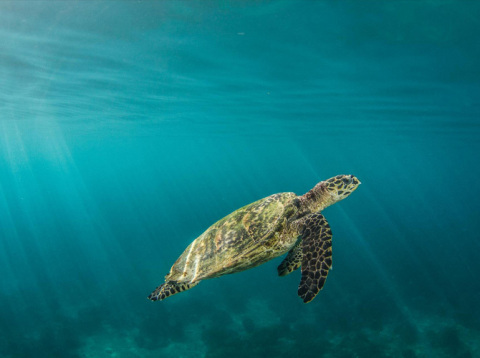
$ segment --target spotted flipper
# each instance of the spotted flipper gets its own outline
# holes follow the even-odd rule
[[[298,295],[303,299],[304,303],[310,302],[318,293],[322,289],[332,264],[332,233],[328,223],[322,214],[318,213],[314,213],[306,218],[304,228],[302,234],[302,250],[303,254],[302,263],[302,275],[300,284],[298,290]]]
[[[168,281],[163,284],[157,287],[147,298],[152,301],[162,300],[170,296],[175,294],[189,289],[193,287],[198,284],[198,282],[192,283],[180,283],[173,281]]]
[[[285,258],[277,268],[278,274],[280,276],[285,276],[296,270],[301,267],[303,254],[302,251],[301,240],[299,240],[289,252]]]

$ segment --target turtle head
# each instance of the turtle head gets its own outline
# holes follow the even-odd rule
[[[361,183],[355,176],[351,175],[338,175],[323,182],[325,187],[326,192],[331,196],[333,200],[332,204],[335,202],[342,200],[349,196]]]
[[[320,211],[329,206],[349,196],[361,183],[358,178],[352,175],[338,175],[319,183],[312,189],[302,196],[306,204],[311,211]]]

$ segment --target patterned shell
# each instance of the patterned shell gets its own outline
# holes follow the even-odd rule
[[[272,195],[243,207],[228,215],[214,224],[188,246],[172,267],[165,279],[181,282],[195,282],[205,278],[210,278],[240,271],[259,265],[274,257],[279,248],[277,244],[279,235],[284,231],[288,218],[296,212],[296,208],[292,203],[297,196],[293,193],[282,193]]]

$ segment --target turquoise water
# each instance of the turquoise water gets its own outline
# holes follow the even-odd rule
[[[0,357],[480,357],[479,165],[480,141],[480,4],[472,1],[380,2],[299,1],[191,2],[1,1],[0,12]],[[300,272],[279,278],[276,271],[280,258],[252,270],[204,282],[189,291],[154,304],[146,299],[185,247],[214,222],[239,207],[276,192],[305,193],[318,182],[338,174],[355,174],[363,184],[347,199],[323,211],[333,230],[333,268],[321,293],[307,306],[297,296]]]

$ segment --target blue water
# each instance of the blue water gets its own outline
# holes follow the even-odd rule
[[[271,2],[0,1],[0,357],[480,357],[480,204],[480,41],[480,3],[467,1],[390,2],[286,1]],[[212,223],[239,207],[273,193],[291,191],[302,195],[318,182],[338,174],[355,174],[363,184],[348,198],[324,211],[333,232],[333,268],[321,293],[307,306],[296,295],[300,272],[279,279],[275,270],[280,258],[252,270],[204,282],[189,291],[154,304],[146,299],[185,247]]]

